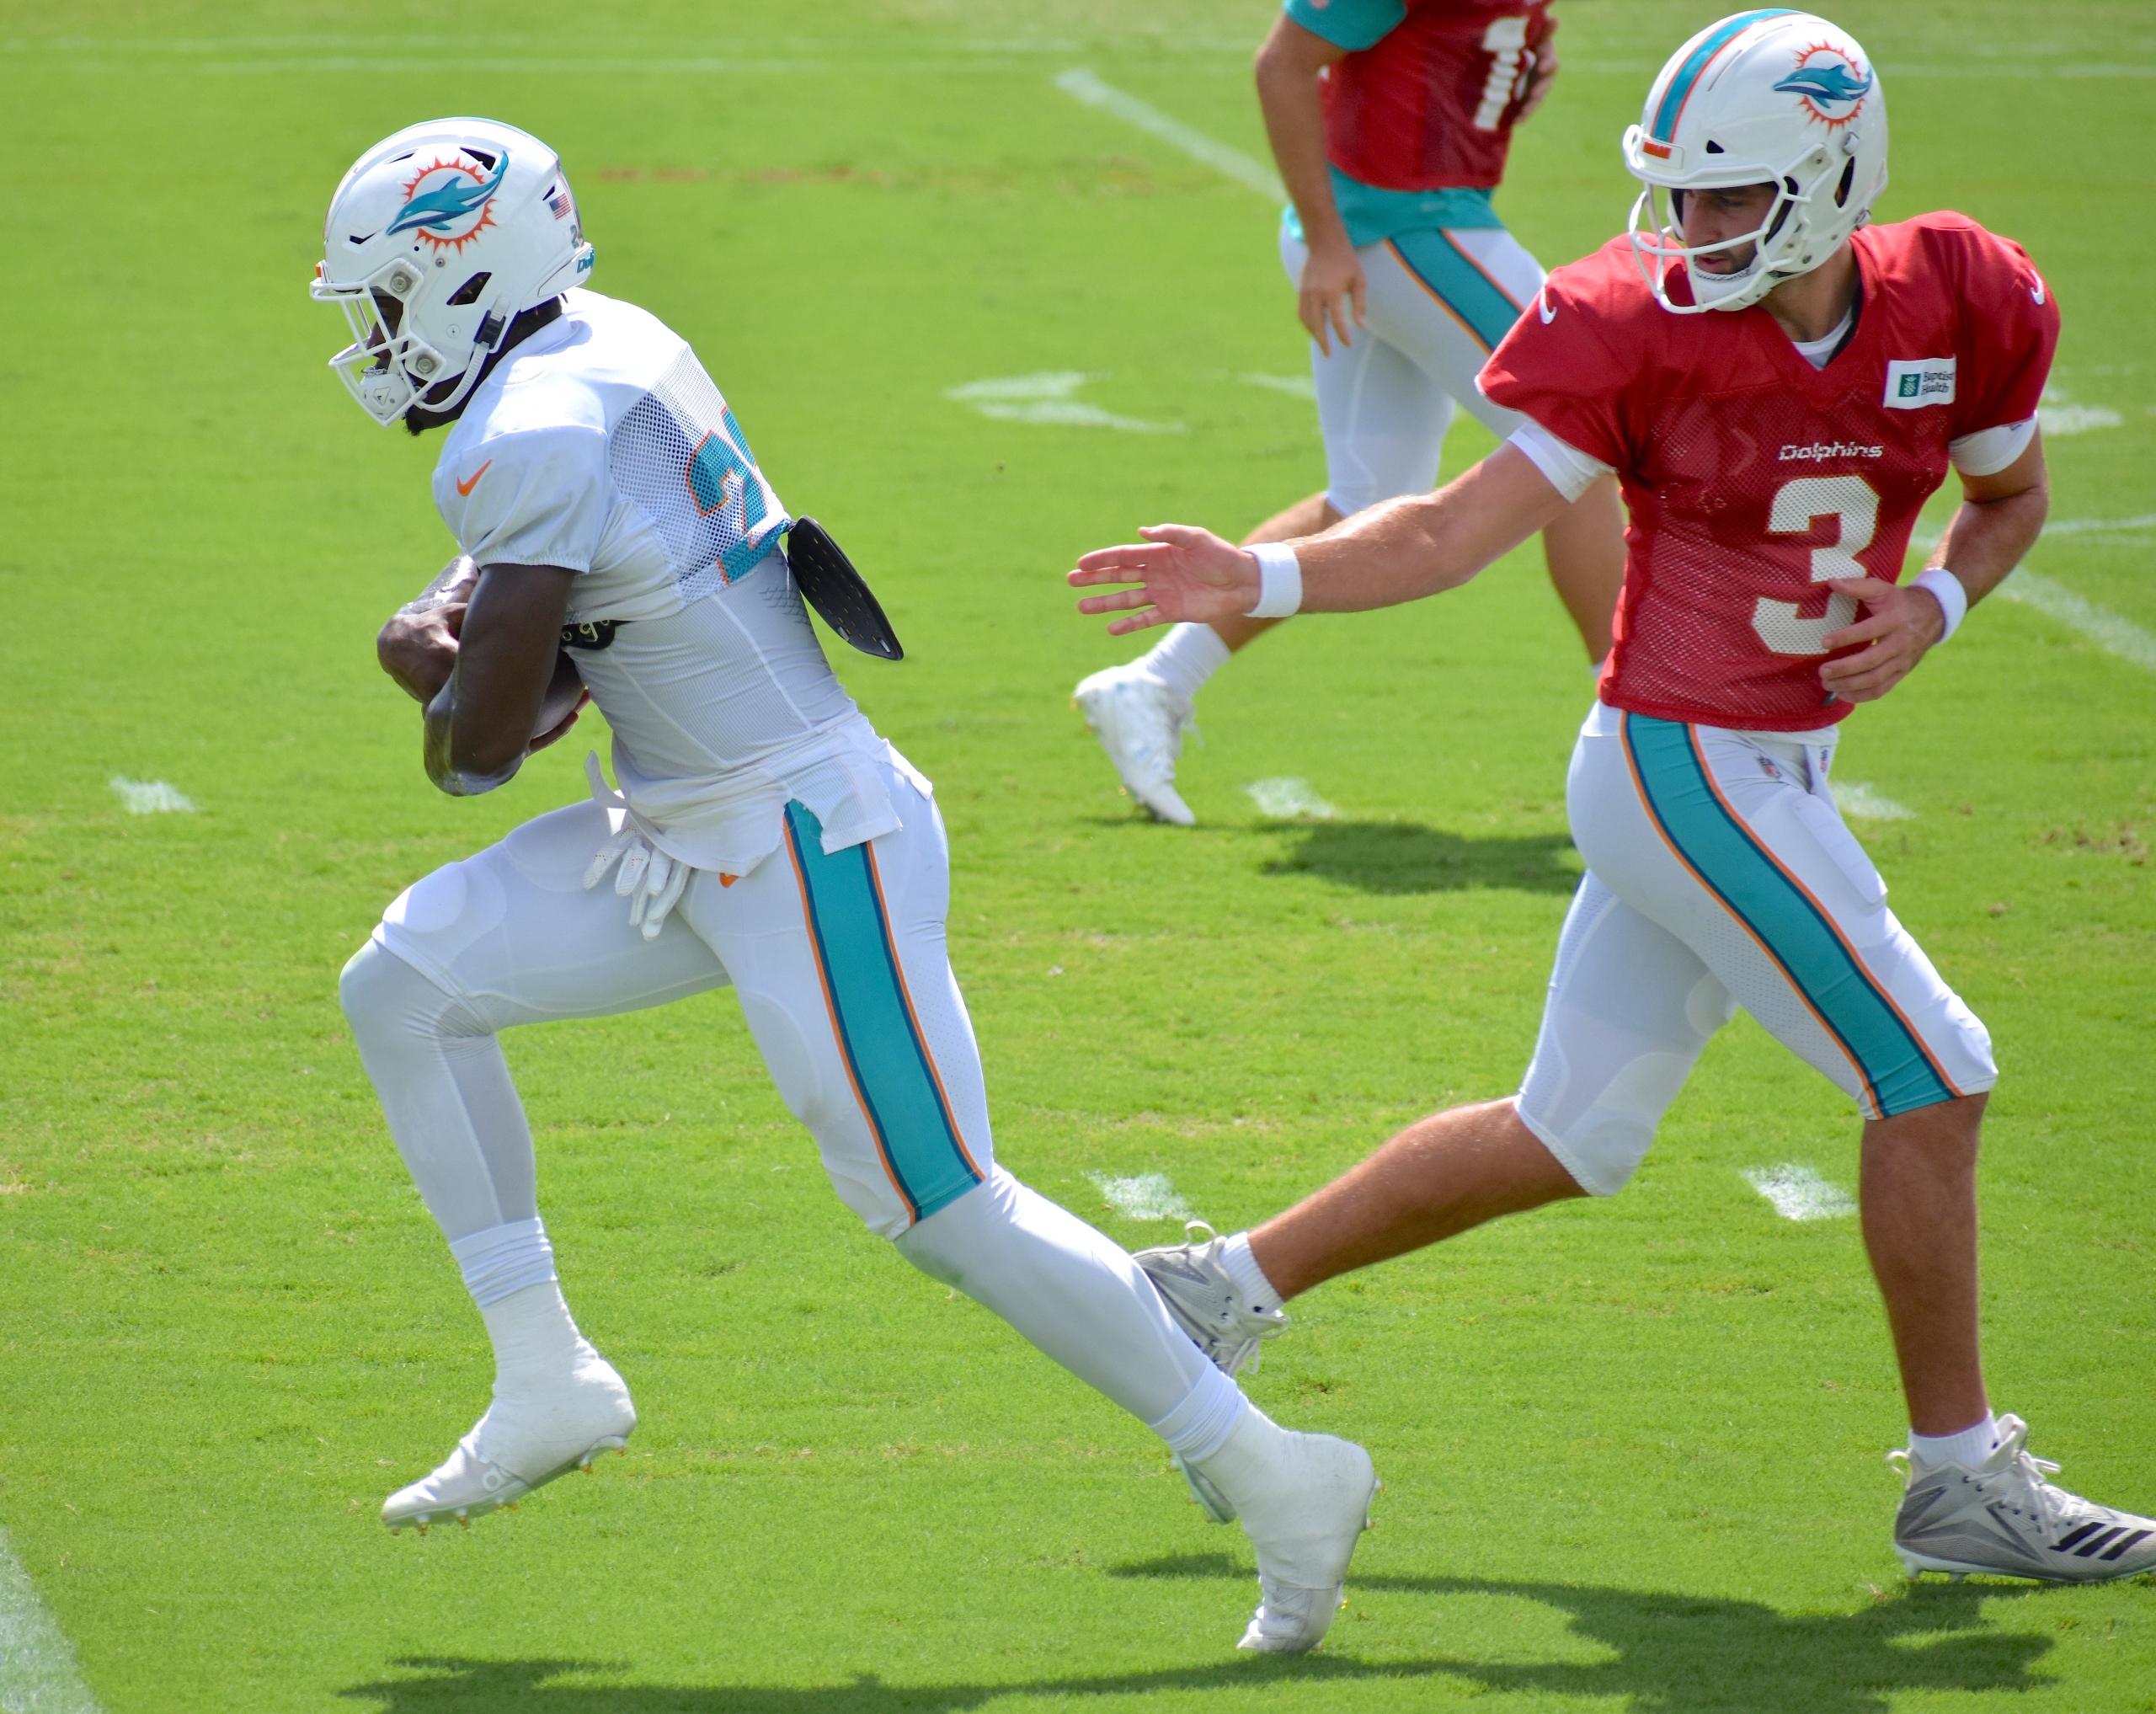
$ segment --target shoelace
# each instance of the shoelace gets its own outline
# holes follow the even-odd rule
[[[2002,1467],[1977,1477],[1981,1495],[1989,1502],[2002,1487],[2027,1492],[2027,1508],[2014,1498],[2001,1499],[2014,1514],[2031,1515],[2047,1546],[2056,1540],[2084,1516],[2101,1517],[2105,1509],[2045,1480],[2063,1470],[2058,1463],[2031,1455],[2025,1450],[2028,1430],[2025,1422],[2010,1413],[1999,1419],[1999,1440],[1993,1455],[2000,1449],[2011,1447],[2011,1455]],[[1913,1467],[1906,1450],[1897,1449],[1886,1454],[1887,1463],[1906,1476]]]
[[[1285,1319],[1255,1332],[1249,1332],[1239,1306],[1234,1311],[1236,1330],[1244,1332],[1244,1337],[1231,1345],[1222,1341],[1225,1371],[1231,1378],[1244,1370],[1246,1364],[1250,1374],[1257,1375],[1262,1365],[1262,1342],[1277,1334],[1285,1324]],[[1225,1274],[1227,1271],[1219,1255],[1225,1242],[1207,1222],[1195,1219],[1186,1221],[1187,1247]],[[1201,1247],[1195,1235],[1203,1232],[1206,1241]]]

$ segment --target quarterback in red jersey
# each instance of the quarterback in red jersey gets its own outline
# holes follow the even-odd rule
[[[1314,538],[1241,550],[1202,530],[1170,525],[1081,559],[1074,585],[1140,585],[1079,603],[1125,631],[1174,620],[1378,608],[1459,585],[1614,471],[1632,518],[1616,641],[1570,766],[1567,810],[1588,871],[1563,926],[1536,1049],[1518,1096],[1426,1118],[1337,1181],[1253,1231],[1139,1257],[1188,1327],[1212,1328],[1217,1360],[1234,1361],[1284,1324],[1283,1298],[1508,1213],[1625,1185],[1706,1041],[1739,1007],[1850,1095],[1863,1115],[1860,1200],[1865,1245],[1886,1306],[1912,1424],[1893,1546],[1906,1567],[2088,1582],[2156,1568],[2156,1521],[2093,1503],[2050,1483],[2020,1418],[1993,1415],[1980,1366],[1975,1171],[1982,1110],[1997,1076],[1986,1031],[1886,905],[1886,884],[1841,820],[1827,784],[1839,719],[1892,689],[2015,566],[2041,528],[2048,494],[2035,414],[2058,334],[2052,294],[2021,248],[1956,214],[1869,227],[1886,176],[1886,115],[1875,68],[1854,39],[1815,15],[1765,10],[1726,19],[1688,41],[1664,67],[1623,147],[1643,190],[1628,236],[1551,277],[1483,371],[1486,392],[1527,419],[1503,447],[1438,494],[1395,500]],[[1906,585],[1898,578],[1917,510],[1953,470],[1962,499],[1927,569]]]
[[[1246,543],[1305,537],[1387,499],[1431,490],[1454,410],[1464,408],[1502,441],[1526,419],[1479,388],[1476,375],[1542,286],[1543,269],[1505,227],[1491,200],[1502,178],[1513,128],[1540,104],[1557,70],[1548,0],[1289,0],[1257,59],[1257,84],[1272,147],[1291,200],[1281,223],[1280,251],[1310,344],[1312,379],[1326,457],[1327,485],[1254,529]],[[1197,691],[1231,655],[1279,620],[1237,616],[1176,626],[1142,658],[1091,674],[1074,694],[1129,791],[1158,819],[1186,825],[1195,819],[1174,786],[1175,765]],[[1544,537],[1550,574],[1593,661],[1604,657],[1625,554],[1614,485],[1606,482],[1551,521]]]

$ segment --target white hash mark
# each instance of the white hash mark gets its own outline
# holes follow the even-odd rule
[[[2047,439],[2073,435],[2096,430],[2121,426],[2122,419],[2119,413],[2105,407],[2064,403],[2039,407],[2038,416],[2040,426]]]
[[[1101,377],[1078,371],[1049,371],[975,382],[946,390],[946,398],[971,406],[978,414],[992,419],[1049,425],[1102,427],[1136,433],[1183,433],[1181,424],[1154,423],[1114,414],[1073,398],[1077,388],[1087,381]]]
[[[1741,1176],[1784,1218],[1799,1223],[1842,1217],[1858,1212],[1855,1200],[1812,1168],[1796,1163],[1785,1163],[1777,1167],[1746,1169]]]
[[[1299,777],[1267,778],[1247,783],[1243,788],[1265,817],[1278,820],[1299,818],[1333,819],[1337,814],[1337,809],[1315,793],[1307,780]]]
[[[141,782],[115,776],[109,782],[111,788],[121,798],[128,812],[137,815],[160,813],[192,813],[196,805],[169,783],[163,781]]]
[[[1866,782],[1835,782],[1829,787],[1834,803],[1844,815],[1873,820],[1895,820],[1915,819],[1919,813],[1884,795]]]
[[[1193,1210],[1165,1174],[1155,1172],[1122,1177],[1112,1177],[1098,1174],[1089,1175],[1111,1209],[1126,1218],[1138,1220],[1187,1220],[1194,1217]]]

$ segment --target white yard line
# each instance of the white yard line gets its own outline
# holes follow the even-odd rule
[[[1055,76],[1054,85],[1082,103],[1100,109],[1161,140],[1238,183],[1277,203],[1287,200],[1283,185],[1271,168],[1253,158],[1184,124],[1135,97],[1111,87],[1087,68],[1072,68]]]
[[[1996,590],[2000,596],[2028,606],[2082,633],[2105,651],[2148,670],[2156,671],[2156,637],[2121,616],[2098,606],[2063,586],[2025,569],[2015,570]]]
[[[1869,782],[1836,781],[1829,788],[1835,804],[1844,816],[1866,820],[1889,820],[1915,819],[1919,813],[1883,794]]]
[[[0,1714],[99,1714],[98,1706],[82,1679],[72,1647],[38,1596],[32,1581],[0,1531]]]

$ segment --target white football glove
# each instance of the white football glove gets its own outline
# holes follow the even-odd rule
[[[631,899],[630,921],[648,941],[659,936],[665,919],[682,895],[693,870],[656,847],[638,826],[632,814],[627,814],[620,830],[612,834],[595,857],[581,879],[584,889],[593,889],[619,861],[614,889],[617,895]],[[595,802],[604,810],[626,807],[626,799],[606,787],[595,753],[588,754],[586,769]]]

